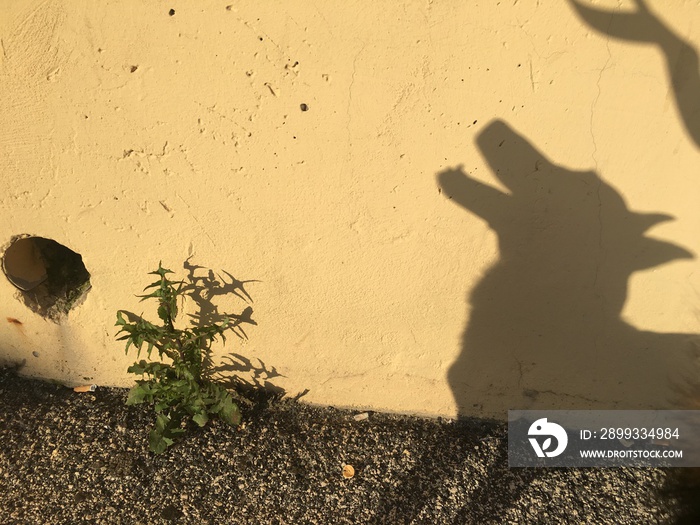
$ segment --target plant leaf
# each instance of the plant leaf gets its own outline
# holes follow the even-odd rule
[[[143,386],[139,384],[131,389],[129,392],[126,403],[128,405],[133,405],[143,403],[148,392],[143,388]]]
[[[196,414],[192,418],[195,423],[196,423],[201,427],[205,426],[209,419],[206,413],[201,412]]]
[[[220,402],[219,417],[227,423],[234,426],[240,424],[241,420],[241,414],[238,406],[233,401],[230,395],[227,392],[225,396]]]
[[[149,432],[149,446],[150,450],[156,454],[161,454],[173,443],[172,439],[166,438],[156,429],[154,429]]]

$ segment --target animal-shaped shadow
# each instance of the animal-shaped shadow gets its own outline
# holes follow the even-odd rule
[[[505,420],[507,409],[648,409],[669,407],[677,393],[674,384],[684,384],[687,375],[695,375],[695,350],[693,334],[661,333],[639,330],[621,318],[631,273],[693,256],[682,247],[644,235],[649,228],[672,217],[660,214],[644,214],[631,211],[619,193],[595,173],[571,171],[554,164],[502,121],[493,121],[478,136],[477,143],[497,178],[507,187],[509,194],[470,178],[461,168],[444,171],[437,176],[442,192],[466,210],[487,221],[498,237],[500,259],[474,288],[469,298],[470,316],[463,337],[461,353],[447,375],[461,416],[483,415]]]
[[[700,147],[700,72],[698,55],[694,48],[671,30],[650,11],[643,0],[635,0],[636,10],[632,12],[617,12],[601,10],[589,7],[576,0],[568,0],[584,22],[592,28],[611,37],[627,41],[657,45],[664,55],[667,70],[670,78],[677,107],[686,129],[696,146]]]

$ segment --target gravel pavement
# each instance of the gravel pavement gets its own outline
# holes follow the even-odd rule
[[[436,420],[369,412],[367,418],[357,421],[358,412],[310,405],[289,399],[260,401],[244,411],[244,427],[236,429],[216,420],[203,429],[192,429],[184,440],[159,457],[147,452],[147,432],[153,417],[147,406],[125,406],[126,389],[98,388],[95,392],[79,393],[60,385],[19,378],[7,370],[0,372],[0,523],[17,524],[339,524],[614,524],[681,523],[678,499],[662,495],[670,474],[662,469],[507,469],[505,425],[483,420]],[[343,476],[347,465],[353,466],[353,477]]]

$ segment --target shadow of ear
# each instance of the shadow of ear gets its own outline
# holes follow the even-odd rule
[[[659,46],[665,57],[666,65],[676,104],[686,130],[696,147],[700,147],[700,62],[697,51],[687,42],[664,24],[655,14],[650,11],[642,0],[636,0],[637,10],[630,12],[606,11],[588,6],[578,0],[568,0],[570,4],[583,22],[592,28],[607,36],[630,42],[654,44]]]

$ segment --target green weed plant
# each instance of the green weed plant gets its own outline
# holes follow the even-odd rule
[[[157,314],[163,324],[157,325],[123,310],[118,310],[116,326],[120,327],[117,340],[126,340],[126,354],[132,346],[136,348],[138,359],[145,345],[145,352],[149,360],[142,359],[128,368],[128,372],[141,377],[130,391],[126,403],[132,405],[147,403],[153,406],[156,416],[155,424],[149,433],[149,449],[156,454],[162,453],[184,433],[189,419],[202,428],[214,416],[235,427],[241,420],[241,413],[231,394],[221,385],[211,380],[207,364],[212,343],[219,337],[225,342],[225,331],[234,329],[237,324],[235,316],[224,316],[222,322],[182,329],[176,328],[175,321],[178,314],[178,297],[183,294],[183,282],[170,281],[165,275],[173,273],[159,264],[158,269],[148,274],[158,275],[159,279],[146,287],[144,291],[153,290],[146,295],[137,296],[142,300],[153,299],[158,302]],[[159,361],[150,361],[154,349],[158,352]]]

